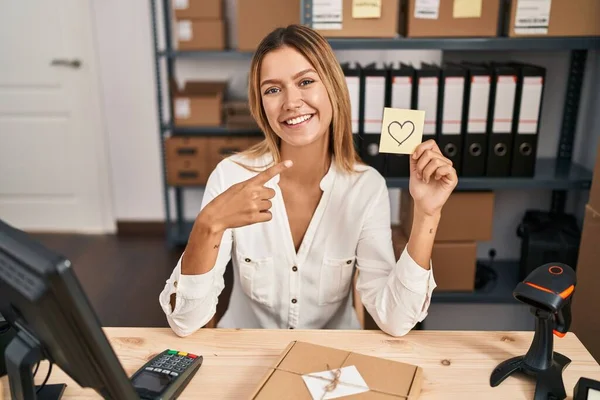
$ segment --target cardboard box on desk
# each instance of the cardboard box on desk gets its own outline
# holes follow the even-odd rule
[[[407,24],[406,37],[493,37],[498,36],[501,19],[501,0],[481,0],[473,2],[461,2],[453,0],[440,1],[436,11],[418,7],[419,0],[409,0],[407,11]]]
[[[586,207],[577,265],[576,267],[577,283],[573,297],[572,312],[572,330],[596,360],[600,362],[600,320],[598,316],[597,306],[600,302],[600,292],[597,287],[600,280],[600,266],[598,262],[600,258],[600,212],[588,204]]]
[[[223,5],[222,0],[171,0],[173,14],[176,19],[223,19]]]
[[[512,0],[511,2],[508,25],[508,37],[528,37],[535,36],[546,37],[569,36],[595,36],[600,35],[600,25],[599,21],[600,11],[600,0],[580,0],[575,2],[571,0],[563,0],[541,1],[531,7],[532,2],[527,3],[521,2],[523,7],[519,8],[519,0]],[[549,14],[544,6],[550,6]],[[538,21],[533,23],[530,21]]]
[[[291,24],[300,24],[300,0],[236,0],[237,13],[236,20],[237,34],[237,49],[244,51],[254,51],[265,36],[278,27],[284,27]]]
[[[325,37],[346,37],[350,38],[363,37],[371,37],[392,38],[398,36],[398,33],[403,29],[401,25],[399,0],[381,0],[381,7],[380,16],[376,18],[362,18],[354,17],[353,12],[354,0],[343,0],[342,7],[342,20],[340,29],[329,28],[323,29],[313,23],[313,28]]]
[[[249,105],[247,101],[229,101],[224,104],[225,125],[229,128],[236,129],[259,129],[258,125],[250,113]]]
[[[175,29],[174,35],[176,40],[175,47],[179,50],[225,50],[225,25],[223,20],[215,19],[183,19],[176,21],[174,25]]]
[[[181,91],[175,82],[170,83],[173,94],[173,104],[174,110],[175,126],[221,126],[223,120],[222,116],[223,112],[223,99],[226,86],[226,82],[216,82],[188,81]]]
[[[362,393],[353,397],[363,399],[404,399],[413,400],[418,399],[421,391],[422,381],[422,368],[414,365],[399,362],[298,341],[293,341],[287,346],[276,363],[262,379],[251,398],[255,400],[287,399],[310,400],[315,398],[320,399],[326,386],[331,385],[337,393],[342,390],[349,390],[345,394],[357,393],[360,389]],[[314,376],[325,371],[333,371],[325,373],[322,377],[313,378],[307,377],[308,385],[315,388],[319,395],[314,398],[309,390],[304,376],[310,375]],[[343,367],[354,367],[364,382],[353,379],[351,375],[353,368]],[[334,374],[338,368],[341,374],[336,381]],[[335,393],[330,390],[329,394]]]
[[[435,241],[486,241],[491,240],[493,223],[494,207],[494,192],[455,192],[451,194],[442,211],[442,215],[436,235]],[[406,236],[410,236],[413,216],[413,201],[408,189],[403,189],[401,193],[400,215],[401,225]]]

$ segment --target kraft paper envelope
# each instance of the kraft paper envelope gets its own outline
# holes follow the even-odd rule
[[[417,146],[422,142],[424,124],[425,112],[418,110],[413,110],[389,108],[384,108],[382,128],[379,152],[383,153],[412,154]]]

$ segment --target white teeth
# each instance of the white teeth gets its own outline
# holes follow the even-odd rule
[[[291,119],[286,121],[286,124],[290,125],[294,125],[298,124],[307,120],[312,116],[308,114],[295,118]]]

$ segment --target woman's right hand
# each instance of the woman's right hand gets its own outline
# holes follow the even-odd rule
[[[292,162],[288,159],[261,172],[248,180],[235,184],[216,197],[208,204],[204,208],[197,217],[197,222],[215,232],[222,232],[230,228],[240,227],[271,220],[272,216],[270,209],[272,205],[271,199],[276,195],[274,190],[264,186],[271,179],[292,166]]]

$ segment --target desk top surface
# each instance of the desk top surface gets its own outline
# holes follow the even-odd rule
[[[179,398],[184,399],[204,398],[209,399],[244,399],[249,397],[263,376],[274,363],[290,341],[298,340],[419,365],[424,369],[424,382],[420,399],[533,399],[534,384],[523,377],[510,377],[495,389],[489,386],[489,375],[499,362],[526,353],[533,337],[533,332],[427,331],[413,331],[403,337],[396,338],[377,331],[305,330],[258,330],[202,329],[187,338],[178,338],[169,328],[106,328],[105,332],[127,373],[131,375],[154,355],[167,348],[204,355],[204,363]],[[570,400],[577,380],[582,376],[600,380],[600,367],[574,334],[568,333],[564,338],[555,340],[555,349],[573,360],[563,373],[566,390]],[[68,386],[63,399],[100,398],[93,390],[80,388],[58,368],[54,368],[49,383],[66,382]],[[9,399],[7,377],[0,378],[0,394]],[[36,384],[40,384],[47,372],[45,361],[36,375]]]

